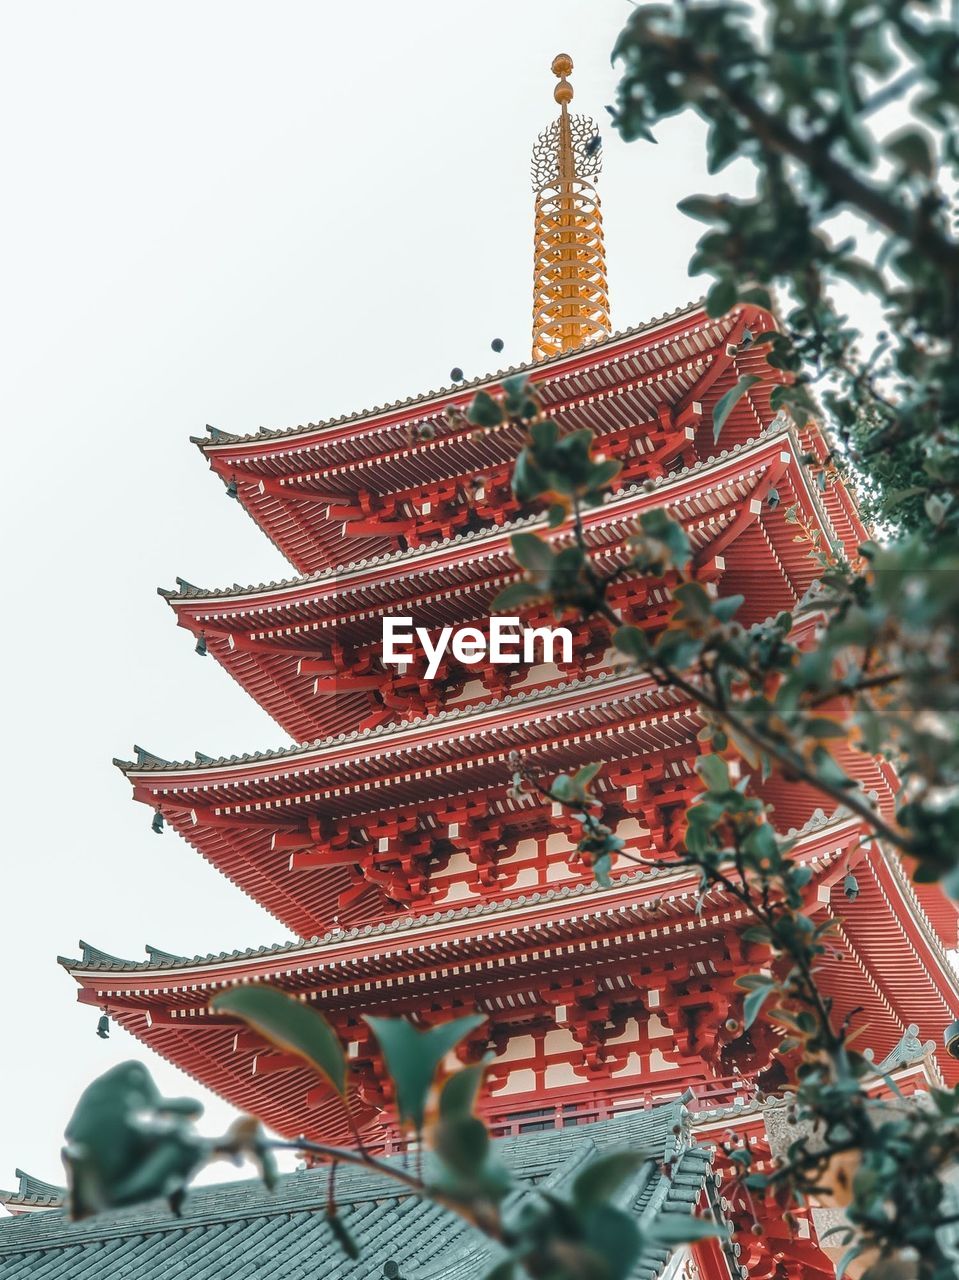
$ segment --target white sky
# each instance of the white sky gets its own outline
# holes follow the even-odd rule
[[[217,755],[282,745],[286,737],[211,659],[201,660],[154,590],[180,576],[209,587],[260,581],[292,573],[187,442],[207,421],[236,432],[330,417],[443,385],[453,364],[471,376],[496,367],[489,340],[503,337],[509,364],[529,358],[532,206],[527,167],[533,138],[555,115],[549,61],[561,49],[574,56],[575,109],[593,114],[605,131],[603,197],[614,326],[624,328],[685,303],[703,290],[685,271],[698,229],[673,208],[690,191],[728,188],[731,174],[705,178],[700,129],[685,119],[662,128],[659,147],[623,144],[604,125],[616,82],[608,54],[630,7],[624,0],[436,0],[282,3],[7,0],[0,13],[2,322],[3,546],[2,947],[4,1052],[0,1058],[0,1186],[13,1187],[15,1166],[60,1181],[60,1134],[81,1089],[96,1073],[142,1050],[121,1031],[106,1043],[95,1038],[96,1010],[76,1004],[74,983],[56,966],[56,954],[78,955],[78,937],[123,957],[142,958],[144,943],[187,954],[272,943],[286,932],[170,832],[158,839],[110,758],[130,756],[134,740],[162,756]],[[167,1093],[199,1092],[192,1082],[154,1058],[149,1062]],[[208,1127],[219,1129],[230,1109],[209,1097]]]

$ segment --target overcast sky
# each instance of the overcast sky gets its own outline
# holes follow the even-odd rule
[[[2,838],[3,1055],[0,1061],[0,1186],[12,1187],[15,1166],[60,1181],[60,1134],[80,1091],[94,1075],[141,1049],[119,1030],[107,1043],[95,1038],[97,1011],[80,1005],[55,956],[78,954],[78,937],[123,957],[142,958],[144,943],[187,954],[273,943],[286,932],[169,831],[159,839],[110,758],[130,755],[134,741],[167,758],[264,749],[284,744],[284,734],[213,661],[201,659],[154,589],[181,576],[208,587],[268,580],[291,572],[187,441],[208,422],[235,432],[314,421],[442,386],[455,364],[472,376],[496,367],[489,341],[502,336],[509,364],[528,359],[532,261],[531,142],[555,115],[549,61],[562,49],[574,57],[575,108],[603,122],[616,85],[608,54],[630,7],[622,0],[527,0],[271,3],[6,0],[0,21],[2,292],[4,677]],[[689,120],[664,126],[657,148],[605,135],[602,192],[614,326],[624,328],[684,304],[703,290],[685,271],[697,228],[674,211],[687,193],[729,186],[704,176],[701,131]],[[155,1058],[149,1062],[165,1092],[199,1092],[193,1083]],[[208,1097],[210,1130],[225,1124],[230,1109]]]

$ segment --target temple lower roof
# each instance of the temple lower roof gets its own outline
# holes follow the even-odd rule
[[[403,1280],[475,1280],[496,1263],[499,1249],[446,1211],[365,1170],[341,1164],[336,1178],[341,1217],[362,1250],[358,1263],[346,1259],[325,1221],[328,1173],[320,1168],[283,1176],[272,1194],[257,1181],[198,1187],[189,1192],[179,1218],[155,1203],[71,1223],[59,1209],[0,1221],[0,1280],[111,1280],[204,1280],[215,1277],[253,1275],[259,1280],[308,1280],[321,1275],[368,1280],[382,1275],[386,1262],[396,1263]],[[495,1151],[526,1185],[506,1200],[507,1216],[520,1210],[534,1185],[562,1195],[578,1171],[605,1148],[622,1146],[645,1151],[670,1165],[669,1176],[645,1164],[624,1187],[618,1202],[631,1208],[641,1222],[656,1215],[690,1214],[703,1194],[711,1163],[710,1150],[692,1143],[682,1122],[683,1103],[677,1101],[590,1124],[496,1140]],[[635,1280],[656,1280],[670,1257],[664,1249],[646,1246],[633,1273]]]

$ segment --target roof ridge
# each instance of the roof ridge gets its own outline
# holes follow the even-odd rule
[[[260,428],[255,432],[234,434],[206,424],[211,438],[191,435],[190,440],[203,451],[211,445],[232,445],[287,438],[341,426],[479,387],[522,373],[548,368],[574,359],[585,351],[595,351],[649,331],[660,325],[703,307],[706,297],[700,297],[672,311],[587,343],[571,352],[567,351],[539,360],[532,360],[401,399],[317,422],[311,422],[284,428]],[[719,323],[724,317],[706,317],[713,323]]]

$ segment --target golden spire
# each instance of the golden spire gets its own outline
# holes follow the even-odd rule
[[[599,197],[588,179],[597,175],[601,167],[599,136],[596,124],[587,117],[568,114],[574,91],[567,78],[574,66],[568,54],[558,54],[550,68],[559,80],[553,94],[562,109],[559,118],[538,137],[533,149],[532,180],[536,197],[533,320],[533,358],[537,360],[574,349],[610,333],[605,257]]]

